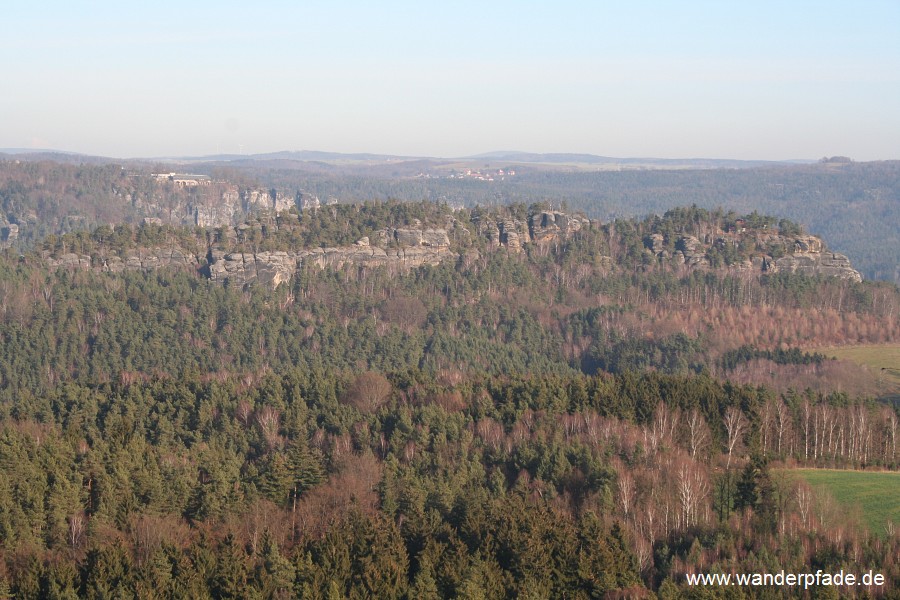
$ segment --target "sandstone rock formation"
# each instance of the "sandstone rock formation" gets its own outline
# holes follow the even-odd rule
[[[211,281],[241,287],[260,285],[272,289],[290,281],[302,266],[313,265],[319,268],[339,268],[350,265],[366,268],[384,267],[401,271],[425,265],[435,265],[458,256],[450,248],[450,238],[445,228],[424,228],[415,220],[411,226],[377,230],[348,246],[275,251],[237,252],[228,250],[251,239],[262,229],[275,223],[274,216],[262,215],[259,221],[217,229],[210,248],[204,255],[173,247],[154,247],[130,251],[123,256],[91,256],[69,253],[54,257],[46,252],[44,256],[51,268],[74,269],[94,269],[110,272],[174,267],[203,272]],[[671,241],[659,233],[648,234],[643,240],[645,253],[663,264],[702,269],[710,268],[712,252],[729,253],[728,270],[747,274],[784,272],[828,276],[861,282],[861,277],[846,256],[828,251],[821,239],[811,235],[783,236],[775,232],[741,232],[706,234],[703,241],[694,235],[682,234],[674,241],[675,252],[671,251]],[[544,244],[570,236],[591,224],[587,219],[553,211],[543,211],[531,215],[526,221],[510,218],[499,221],[475,219],[478,235],[484,236],[494,248],[503,246],[516,253],[529,243]],[[271,202],[275,208],[277,196],[263,190],[255,190],[244,200],[256,204]],[[447,223],[456,239],[470,234],[467,228],[450,218]],[[603,257],[603,269],[612,270],[616,267],[611,258]],[[723,266],[719,255],[716,265]]]
[[[682,262],[691,267],[705,267],[709,265],[709,261],[706,255],[706,249],[699,239],[693,236],[687,235],[679,238],[676,243],[676,255],[680,253],[684,259],[675,259],[680,263]]]
[[[297,254],[282,251],[254,253],[227,253],[220,251],[210,251],[209,260],[209,277],[211,281],[225,283],[242,288],[251,284],[258,284],[273,289],[290,280],[299,265]]]
[[[523,243],[527,243],[529,239],[523,239],[521,223],[516,220],[509,219],[502,221],[499,225],[500,239],[500,243],[509,249],[516,252],[520,251]]]
[[[644,240],[644,245],[655,255],[659,255],[665,250],[665,237],[661,234],[650,234]]]
[[[91,268],[92,264],[91,256],[72,253],[66,253],[54,258],[47,258],[47,262],[51,269],[84,270]]]
[[[537,243],[549,241],[560,238],[565,238],[589,225],[590,221],[586,218],[555,211],[544,211],[530,215],[529,220],[530,235],[533,241]]]
[[[829,252],[808,252],[798,252],[791,256],[785,256],[774,261],[774,269],[769,268],[775,272],[801,273],[807,275],[822,275],[857,281],[862,281],[861,274],[853,268],[849,259],[845,255]]]
[[[199,227],[218,227],[231,225],[241,214],[239,207],[232,204],[223,203],[211,205],[198,205],[194,207],[194,224]]]
[[[856,281],[862,281],[861,274],[853,268],[849,258],[844,255],[828,251],[826,246],[820,238],[810,235],[784,236],[777,234],[757,235],[757,248],[766,250],[779,249],[786,254],[775,259],[776,254],[753,258],[754,265],[758,265],[762,272],[780,272],[799,273],[812,276],[821,275]]]
[[[295,194],[279,190],[270,190],[262,188],[252,188],[243,191],[243,207],[246,212],[252,212],[261,210],[270,211],[277,213],[287,211],[297,206],[297,198]]]
[[[18,224],[10,223],[3,223],[0,227],[0,248],[7,248],[11,247],[18,237],[19,233],[19,228]]]
[[[732,271],[746,273],[784,272],[799,273],[812,276],[821,275],[856,281],[861,281],[861,275],[854,269],[846,256],[828,251],[824,243],[820,238],[810,235],[784,236],[774,232],[750,232],[745,235],[737,233],[724,234],[714,238],[711,244],[692,235],[681,235],[675,242],[676,251],[670,257],[665,248],[666,238],[660,234],[649,234],[643,239],[646,252],[660,259],[670,259],[675,266],[685,265],[691,268],[707,268],[711,265],[708,253],[711,246],[720,251],[745,247],[748,240],[753,251],[742,259],[731,263],[728,268]]]
[[[825,246],[821,239],[814,236],[806,235],[794,238],[793,243],[793,254],[810,253],[821,253],[825,251]]]
[[[447,259],[457,257],[449,249],[449,242],[446,231],[440,229],[430,230],[394,229],[395,239],[404,244],[399,248],[382,248],[370,245],[368,238],[363,238],[352,246],[306,249],[292,252],[228,253],[221,250],[211,250],[208,256],[210,280],[242,287],[252,284],[258,284],[274,289],[288,281],[303,264],[315,265],[320,268],[340,268],[348,264],[372,268],[382,266],[410,269],[424,265],[436,265]]]

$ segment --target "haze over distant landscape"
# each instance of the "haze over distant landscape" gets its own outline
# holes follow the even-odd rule
[[[467,156],[504,148],[531,152],[588,153],[606,156],[780,160],[846,155],[861,161],[900,158],[900,44],[896,35],[900,3],[868,2],[850,9],[835,2],[757,3],[642,3],[638,5],[568,2],[545,6],[506,2],[436,6],[402,2],[310,6],[306,3],[161,2],[139,7],[104,1],[73,4],[54,1],[6,6],[0,28],[0,48],[9,59],[4,66],[0,147],[52,149],[115,157],[244,154],[306,149],[422,156]]]

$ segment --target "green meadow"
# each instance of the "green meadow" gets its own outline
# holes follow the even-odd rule
[[[898,393],[900,389],[900,344],[869,344],[865,345],[820,348],[816,350],[829,357],[833,357],[842,360],[848,360],[859,365],[866,366],[872,371],[881,387],[888,393]]]
[[[793,469],[785,472],[790,476],[801,476],[815,491],[825,491],[833,497],[835,501],[852,512],[858,511],[863,524],[872,532],[879,535],[884,535],[886,525],[890,520],[895,526],[900,527],[900,472],[877,472],[819,469]]]

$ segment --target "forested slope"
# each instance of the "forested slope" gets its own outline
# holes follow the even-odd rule
[[[836,277],[744,268],[756,257],[778,254],[773,235],[801,239],[793,224],[759,216],[681,208],[659,218],[604,223],[541,218],[529,241],[508,236],[516,222],[533,224],[546,205],[457,212],[432,204],[371,203],[256,221],[235,232],[158,226],[110,227],[45,239],[33,252],[0,257],[0,565],[0,584],[19,597],[573,597],[693,594],[682,575],[693,571],[877,570],[890,582],[871,594],[897,594],[900,536],[890,528],[868,531],[838,507],[773,469],[773,464],[897,469],[898,409],[867,396],[863,374],[804,349],[814,345],[898,340],[897,287]],[[278,286],[212,280],[206,260],[220,244],[251,255],[313,247],[341,247],[384,230],[445,230],[452,259],[415,267],[304,264]],[[199,262],[110,271],[111,259],[148,248],[177,248]],[[677,240],[714,234],[747,237],[719,247],[713,235],[692,268]],[[783,387],[757,385],[774,372]],[[765,597],[771,590],[747,589],[740,594]],[[388,251],[405,237],[384,237]]]

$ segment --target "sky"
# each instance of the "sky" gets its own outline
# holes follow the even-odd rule
[[[141,3],[81,0],[47,0],[4,5],[0,28],[0,148],[48,148],[121,158],[312,150],[452,157],[502,150],[587,153],[617,157],[712,158],[783,160],[842,155],[858,160],[900,159],[900,1],[670,1],[443,2],[167,1]]]

